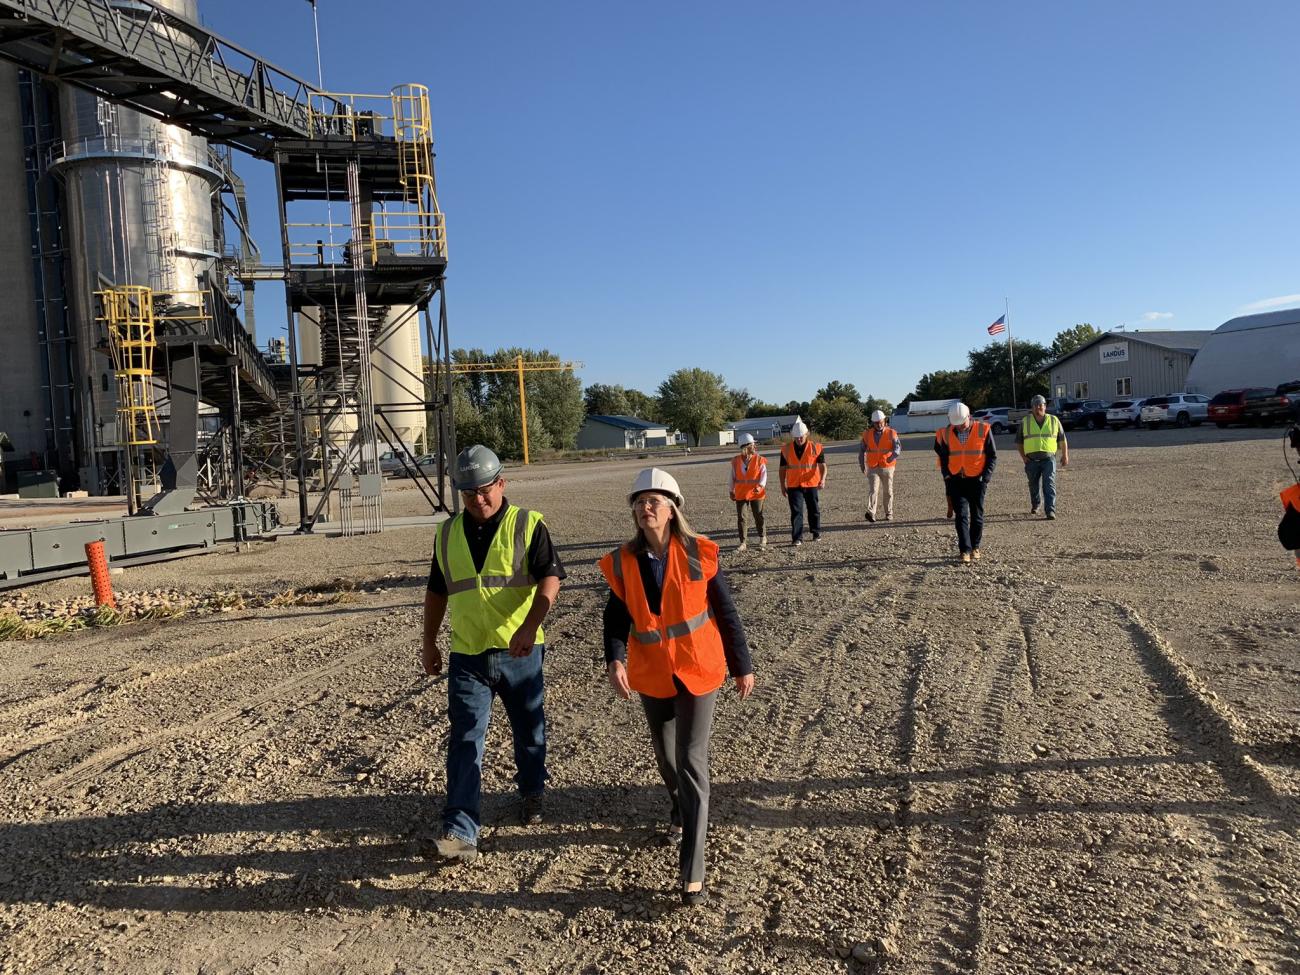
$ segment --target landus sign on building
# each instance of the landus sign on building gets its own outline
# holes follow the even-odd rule
[[[1101,364],[1127,362],[1129,358],[1129,344],[1125,341],[1120,341],[1100,344],[1100,360]]]

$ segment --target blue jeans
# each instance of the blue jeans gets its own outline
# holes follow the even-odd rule
[[[807,504],[809,526],[814,538],[820,537],[819,488],[789,488],[787,492],[791,518],[792,541],[801,541],[804,531],[804,509]]]
[[[1045,502],[1045,513],[1050,514],[1054,512],[1056,499],[1055,479],[1056,469],[1056,459],[1054,455],[1039,459],[1026,459],[1025,470],[1028,478],[1031,504],[1031,508],[1038,509],[1040,502],[1040,481],[1041,483],[1041,500]]]
[[[451,652],[448,667],[448,714],[451,725],[447,753],[447,799],[443,814],[444,831],[472,843],[477,843],[480,822],[482,762],[493,697],[499,695],[512,729],[516,767],[515,783],[524,797],[542,794],[547,776],[545,765],[546,754],[543,671],[544,644],[536,644],[529,656],[516,658],[503,649],[488,650],[478,655]]]

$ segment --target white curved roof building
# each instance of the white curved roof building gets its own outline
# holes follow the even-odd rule
[[[1234,318],[1216,329],[1194,358],[1186,379],[1185,391],[1213,395],[1225,389],[1274,386],[1300,378],[1300,308]]]

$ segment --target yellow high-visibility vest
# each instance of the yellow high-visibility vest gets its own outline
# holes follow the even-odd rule
[[[1039,424],[1032,414],[1022,419],[1023,448],[1026,454],[1039,453],[1056,454],[1058,447],[1058,438],[1062,432],[1059,418],[1051,414],[1045,414],[1043,424]]]
[[[481,574],[476,570],[465,533],[463,512],[441,525],[435,547],[435,558],[447,584],[452,652],[474,655],[495,648],[507,648],[511,637],[527,617],[538,584],[527,571],[527,551],[537,525],[543,520],[540,513],[509,505],[502,516],[495,536],[489,547]],[[537,643],[544,643],[544,632],[539,626],[536,638]]]

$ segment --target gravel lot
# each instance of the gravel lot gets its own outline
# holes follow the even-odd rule
[[[675,901],[675,854],[657,838],[667,812],[639,706],[614,699],[603,678],[599,620],[606,592],[594,561],[631,532],[623,496],[638,460],[512,469],[508,497],[545,513],[571,573],[546,629],[551,791],[544,825],[516,826],[509,739],[500,711],[488,737],[484,856],[474,865],[443,866],[431,849],[443,785],[445,685],[420,674],[416,647],[431,527],[352,539],[297,538],[142,568],[113,577],[127,604],[178,615],[0,644],[0,972],[10,973],[703,972],[1300,972],[1300,576],[1274,536],[1286,473],[1273,432],[1201,429],[1072,434],[1073,467],[1061,477],[1060,521],[1030,519],[1024,477],[1008,438],[989,497],[984,562],[961,567],[927,437],[906,437],[893,523],[866,525],[855,447],[831,450],[824,539],[791,549],[782,499],[769,502],[769,550],[737,553],[723,454],[673,459],[694,523],[723,544],[723,560],[754,646],[758,688],[745,704],[724,690],[714,733],[709,905],[685,910]],[[71,579],[0,595],[0,608],[46,616],[73,611],[89,580]],[[409,484],[394,484],[388,515],[419,514],[418,496]]]

